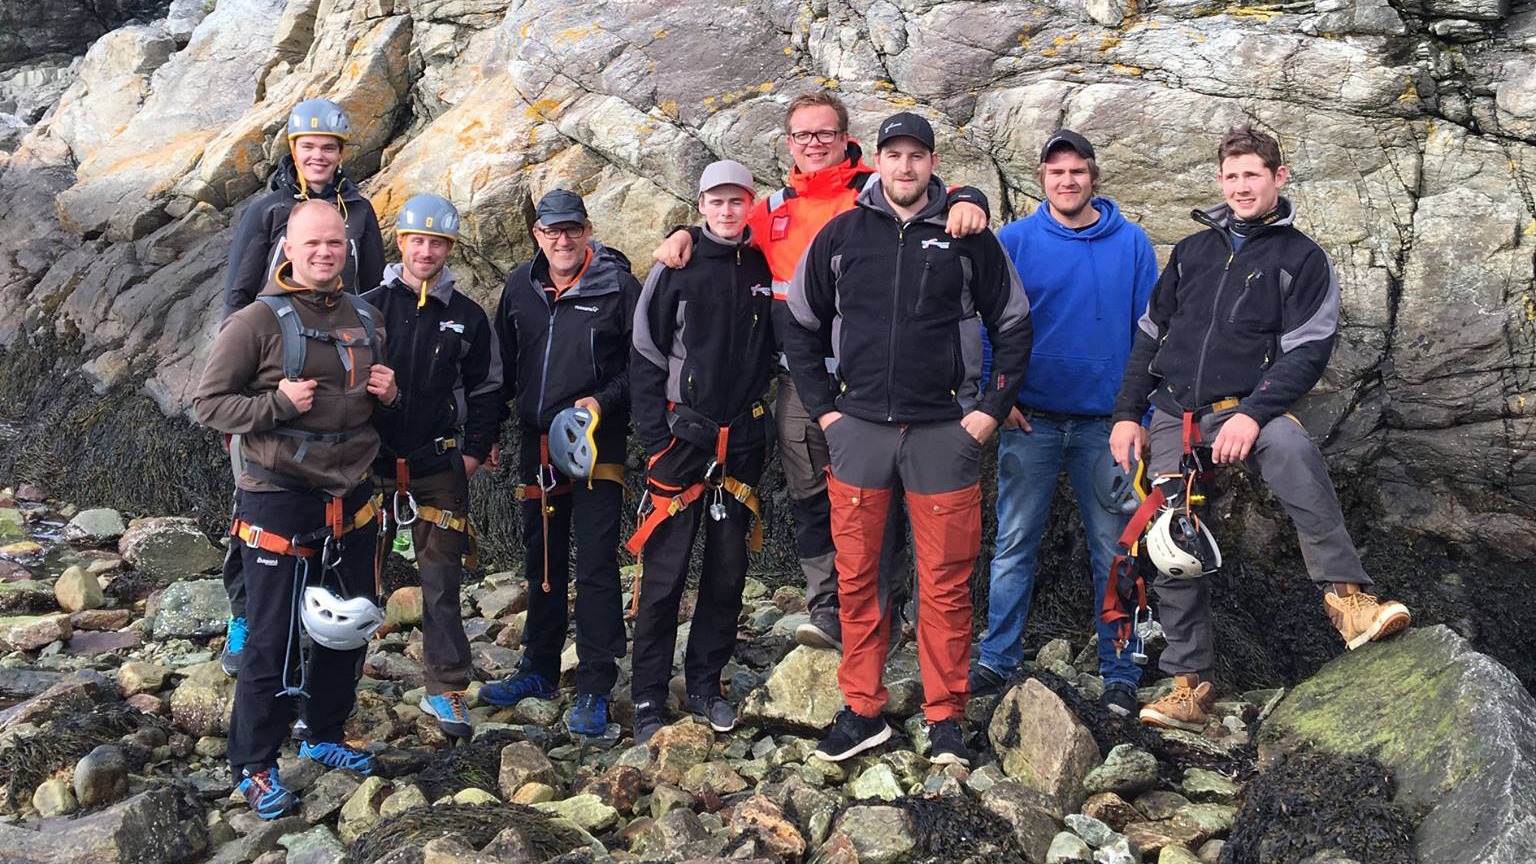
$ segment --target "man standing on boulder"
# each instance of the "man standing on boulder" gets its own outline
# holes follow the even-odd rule
[[[824,90],[795,97],[786,110],[784,139],[794,163],[786,187],[756,201],[749,222],[752,243],[765,254],[773,276],[775,332],[781,335],[786,322],[783,304],[796,267],[812,239],[832,217],[849,210],[876,172],[862,162],[861,146],[849,136],[849,110],[834,93]],[[796,550],[805,578],[809,621],[798,628],[794,636],[799,644],[841,650],[843,643],[838,613],[838,587],[825,478],[829,458],[827,440],[820,426],[807,414],[786,361],[781,356],[774,409],[778,443],[795,533]],[[900,613],[892,599],[903,588],[905,525],[898,506],[892,509],[892,524],[880,569],[880,607],[894,617]],[[946,230],[956,238],[978,233],[987,227],[986,199],[977,189],[962,187],[948,192],[950,210]],[[687,262],[693,245],[690,232],[679,228],[655,251],[655,259],[677,269]],[[836,366],[830,355],[824,359],[824,374],[833,374]]]
[[[1244,125],[1227,131],[1217,150],[1218,178],[1226,203],[1192,215],[1205,229],[1177,243],[1142,317],[1115,408],[1110,447],[1116,462],[1127,469],[1145,447],[1150,476],[1177,479],[1187,441],[1186,422],[1210,448],[1212,461],[1257,471],[1295,522],[1310,578],[1322,590],[1325,610],[1350,650],[1400,631],[1410,624],[1410,613],[1402,603],[1379,600],[1364,590],[1372,584],[1352,543],[1320,450],[1289,410],[1322,376],[1337,336],[1340,287],[1324,249],[1294,226],[1295,207],[1279,193],[1289,176],[1277,140],[1267,134]],[[1140,710],[1142,723],[1201,731],[1213,701],[1209,579],[1160,575],[1154,583],[1167,644],[1159,665],[1176,678],[1173,692]],[[1149,403],[1154,408],[1149,432],[1139,422]]]
[[[720,733],[735,728],[735,709],[721,696],[721,673],[735,647],[747,567],[748,535],[759,515],[756,492],[769,448],[769,417],[764,401],[773,364],[771,275],[762,253],[749,245],[747,218],[756,190],[749,170],[730,160],[710,164],[700,177],[698,206],[705,224],[694,233],[694,256],[682,270],[653,266],[636,309],[631,377],[637,432],[648,455],[647,482],[648,504],[629,546],[643,561],[633,652],[634,741],[644,744],[663,724],[677,632],[679,606],[687,580],[694,540],[702,525],[705,535],[697,601],[684,660],[689,712]]]
[[[386,267],[383,284],[363,296],[383,314],[382,322],[391,335],[386,363],[398,371],[399,409],[382,415],[377,422],[383,442],[374,472],[397,531],[405,527],[413,533],[422,593],[422,627],[426,692],[419,705],[453,738],[468,738],[472,731],[464,693],[470,681],[471,659],[460,613],[460,590],[465,556],[469,549],[469,482],[496,444],[503,409],[500,353],[484,310],[458,289],[455,274],[445,263],[459,237],[459,213],[447,199],[423,193],[406,201],[396,220],[396,240],[402,263]]]
[[[519,471],[525,570],[529,592],[525,652],[518,670],[504,681],[481,688],[480,699],[493,705],[513,705],[525,698],[553,699],[558,693],[561,651],[566,639],[570,536],[574,527],[576,550],[576,698],[566,719],[571,732],[592,737],[606,734],[610,692],[617,681],[617,661],[626,649],[617,554],[623,493],[623,463],[630,409],[628,369],[633,313],[641,289],[624,255],[592,239],[592,227],[582,198],[571,190],[555,189],[538,201],[533,236],[540,250],[533,259],[509,274],[494,322],[503,359],[505,399],[514,399],[521,440]],[[551,464],[550,429],[559,413],[573,407],[586,410],[598,461],[590,477],[572,477],[567,466]]]
[[[240,478],[234,535],[247,573],[249,635],[230,724],[228,757],[241,794],[262,819],[273,819],[296,806],[298,797],[281,784],[275,761],[287,734],[294,697],[301,697],[311,737],[300,745],[299,757],[363,773],[372,771],[372,755],[343,744],[343,725],[356,700],[355,675],[369,636],[383,619],[375,603],[377,509],[368,475],[380,443],[371,418],[394,407],[399,394],[392,370],[374,359],[384,355],[384,334],[378,312],[358,297],[344,294],[341,279],[347,244],[344,221],[331,204],[312,200],[292,208],[283,245],[284,259],[258,301],[224,319],[192,402],[199,422],[221,432],[240,434],[244,468]],[[305,649],[300,641],[300,624],[312,643]]]
[[[341,168],[343,149],[352,132],[347,116],[337,104],[326,99],[310,99],[296,105],[289,115],[285,130],[288,148],[269,178],[268,192],[244,208],[231,243],[225,277],[223,317],[227,317],[252,303],[284,259],[283,242],[290,213],[301,200],[322,200],[332,203],[344,219],[347,242],[341,278],[343,289],[356,294],[380,283],[384,264],[383,246],[377,217],[371,205]],[[222,661],[227,674],[238,675],[241,653],[246,637],[245,586],[238,552],[233,543],[225,562],[223,579],[232,606]],[[238,442],[231,442],[230,449],[238,478]]]
[[[919,115],[900,112],[881,123],[875,164],[880,177],[860,194],[856,208],[833,219],[814,239],[789,290],[787,308],[793,320],[782,337],[803,403],[827,434],[831,461],[829,486],[844,648],[838,679],[847,704],[818,748],[817,756],[837,762],[884,742],[891,732],[880,715],[888,696],[881,680],[890,621],[879,609],[877,582],[882,541],[897,481],[904,490],[913,528],[918,577],[918,645],[933,763],[969,764],[960,722],[968,696],[967,670],[971,640],[970,575],[980,548],[980,449],[1010,411],[1029,359],[1031,332],[1028,303],[1005,252],[990,231],[958,239],[944,232],[949,209],[944,187],[933,174],[938,162],[932,127]],[[976,401],[981,352],[978,313],[992,335],[993,368]],[[837,384],[828,376],[823,357],[838,359]]]
[[[997,236],[1012,260],[1027,294],[1034,327],[1033,355],[1015,403],[1001,431],[998,457],[997,542],[990,572],[987,633],[969,679],[972,696],[997,692],[1023,661],[1022,639],[1033,593],[1039,548],[1060,472],[1068,472],[1086,535],[1097,610],[1101,607],[1111,565],[1128,513],[1107,506],[1105,485],[1122,478],[1107,456],[1110,416],[1140,315],[1158,275],[1155,252],[1143,229],[1125,220],[1113,200],[1095,196],[1100,171],[1091,142],[1069,129],[1053,132],[1042,149],[1037,173],[1046,199],[1031,215],[1001,228]],[[1114,649],[1114,629],[1100,623],[1098,649],[1106,708],[1127,716],[1138,708],[1134,693],[1142,671],[1127,655]]]

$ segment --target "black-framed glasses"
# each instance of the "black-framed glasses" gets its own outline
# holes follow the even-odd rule
[[[571,240],[579,240],[587,229],[584,225],[569,224],[562,226],[546,226],[537,223],[533,228],[539,235],[548,240],[555,240],[561,237]]]
[[[845,134],[842,130],[824,129],[822,130],[804,130],[787,133],[790,140],[799,145],[804,146],[810,144],[812,140],[824,145],[833,143],[839,135]]]

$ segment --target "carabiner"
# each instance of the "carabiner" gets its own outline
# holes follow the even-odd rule
[[[397,527],[404,527],[412,525],[418,518],[418,506],[413,494],[408,490],[402,492],[397,490],[394,494],[392,504],[393,516]]]
[[[716,460],[712,459],[708,464],[705,470],[703,482],[711,488],[718,488],[723,485],[724,473],[724,466]]]
[[[343,551],[343,542],[340,538],[326,537],[323,543],[320,558],[323,571],[333,571],[338,569],[342,563]]]

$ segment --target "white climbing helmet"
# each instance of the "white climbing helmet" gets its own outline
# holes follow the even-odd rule
[[[304,588],[301,619],[305,629],[315,643],[332,650],[347,651],[364,647],[371,636],[383,623],[385,617],[377,605],[363,597],[341,599],[325,588],[316,586]]]
[[[1208,528],[1199,520],[1181,507],[1166,507],[1154,520],[1147,532],[1144,542],[1146,553],[1160,572],[1172,578],[1195,578],[1217,571],[1222,563],[1221,551]]]

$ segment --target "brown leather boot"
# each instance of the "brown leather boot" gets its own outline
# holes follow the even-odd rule
[[[1407,628],[1411,622],[1411,614],[1404,604],[1394,601],[1381,601],[1375,596],[1361,591],[1359,586],[1345,583],[1335,583],[1334,588],[1324,594],[1325,609],[1333,625],[1340,633],[1349,649],[1355,649],[1369,642],[1384,639]]]
[[[1208,712],[1214,704],[1213,686],[1208,682],[1199,682],[1195,675],[1177,675],[1175,679],[1175,686],[1169,694],[1143,707],[1138,716],[1143,724],[1164,728],[1175,728],[1197,733],[1202,732],[1208,719]]]

